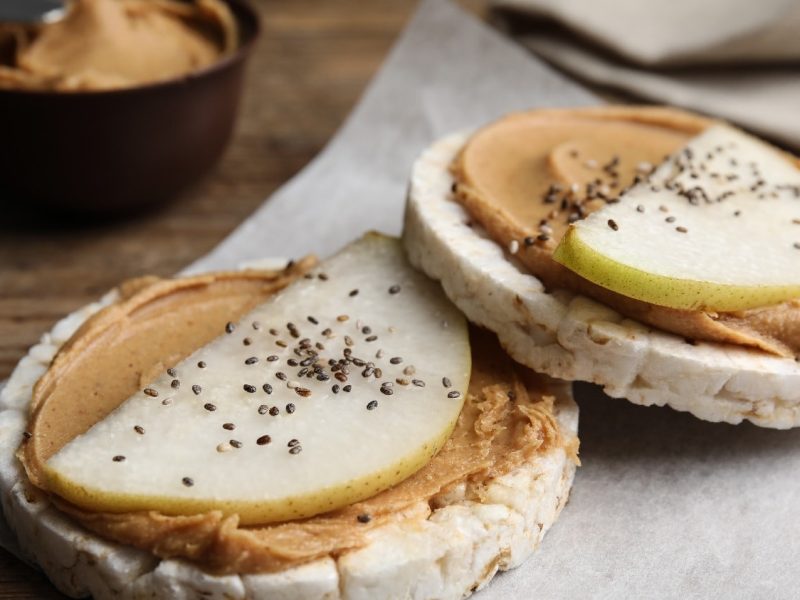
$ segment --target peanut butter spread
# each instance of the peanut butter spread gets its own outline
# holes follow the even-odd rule
[[[151,552],[163,558],[181,557],[217,573],[247,573],[275,571],[325,556],[335,556],[366,544],[368,532],[380,525],[427,517],[436,507],[458,498],[481,500],[486,480],[504,474],[550,448],[563,447],[577,462],[577,440],[563,438],[553,413],[554,395],[566,393],[565,387],[515,364],[503,353],[493,335],[477,330],[471,332],[474,367],[466,401],[455,430],[443,449],[422,469],[403,482],[367,500],[309,519],[262,526],[240,526],[236,514],[226,515],[219,511],[183,516],[168,516],[158,512],[112,513],[89,512],[54,497],[59,507],[91,530],[107,538]],[[227,321],[236,320],[312,266],[314,261],[306,258],[285,271],[227,273],[171,280],[141,279],[122,286],[120,300],[88,320],[64,346],[34,390],[27,440],[18,452],[31,482],[46,491],[43,463],[73,438],[89,429],[159,372],[214,338]]]
[[[592,213],[620,195],[628,187],[651,172],[666,157],[714,122],[709,119],[671,108],[647,107],[605,107],[597,108],[540,110],[511,115],[483,128],[471,137],[451,166],[456,181],[454,198],[466,208],[472,218],[550,289],[568,289],[593,298],[638,321],[695,340],[713,341],[754,347],[781,356],[800,356],[800,298],[773,306],[732,313],[718,313],[672,309],[628,298],[590,282],[552,260],[552,254],[569,224]]]
[[[172,0],[72,0],[64,20],[34,28],[0,24],[0,88],[56,90],[100,90],[130,87],[182,76],[213,63],[223,54],[235,48],[237,35],[235,21],[227,6],[219,0],[197,0],[189,3]]]

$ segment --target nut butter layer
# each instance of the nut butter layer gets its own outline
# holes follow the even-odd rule
[[[170,0],[75,0],[69,4],[69,12],[62,21],[37,27],[27,27],[0,23],[0,88],[30,89],[63,91],[116,89],[145,84],[182,76],[211,64],[237,46],[236,21],[227,6],[219,0],[197,0],[189,3]]]
[[[713,341],[752,347],[781,356],[800,356],[800,300],[734,313],[722,313],[673,309],[629,298],[592,283],[552,260],[552,254],[569,225],[613,201],[630,185],[645,178],[662,160],[715,121],[675,109],[652,107],[603,107],[597,108],[540,110],[508,116],[480,130],[468,141],[451,167],[457,182],[454,196],[493,239],[507,249],[550,289],[565,288],[589,296],[638,321],[695,340]]]

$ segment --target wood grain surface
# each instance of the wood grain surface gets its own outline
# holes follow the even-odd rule
[[[210,250],[282,183],[303,167],[324,145],[353,106],[413,10],[415,0],[252,0],[262,15],[263,35],[250,62],[242,110],[234,138],[220,164],[201,183],[161,210],[114,223],[50,222],[42,214],[27,214],[17,206],[2,206],[3,216],[0,220],[0,380],[6,378],[18,360],[56,320],[99,296],[125,278],[145,274],[169,275]],[[42,575],[0,549],[0,599],[42,599],[63,598]]]

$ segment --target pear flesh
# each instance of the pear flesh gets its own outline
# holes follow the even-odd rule
[[[213,510],[238,514],[243,524],[263,523],[311,516],[369,497],[407,478],[430,460],[451,434],[462,407],[472,367],[466,322],[435,284],[408,266],[398,240],[370,234],[319,266],[308,278],[301,279],[222,332],[220,337],[157,378],[82,435],[69,442],[45,464],[49,489],[79,507],[99,511],[157,510],[167,514],[190,514]]]
[[[756,139],[725,125],[711,127],[658,167],[647,181],[637,184],[620,197],[619,202],[608,205],[572,225],[554,253],[554,259],[591,282],[629,297],[662,306],[688,310],[733,311],[765,306],[800,297],[800,168],[785,154]]]

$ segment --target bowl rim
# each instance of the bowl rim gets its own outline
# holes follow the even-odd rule
[[[195,80],[204,78],[227,69],[231,66],[246,59],[261,36],[262,30],[259,16],[252,4],[246,0],[220,0],[231,8],[238,25],[245,22],[252,31],[246,40],[242,40],[235,50],[225,54],[213,63],[179,76],[128,87],[96,90],[45,90],[14,88],[0,88],[0,95],[34,96],[44,98],[94,98],[115,96],[166,88],[187,84]]]

